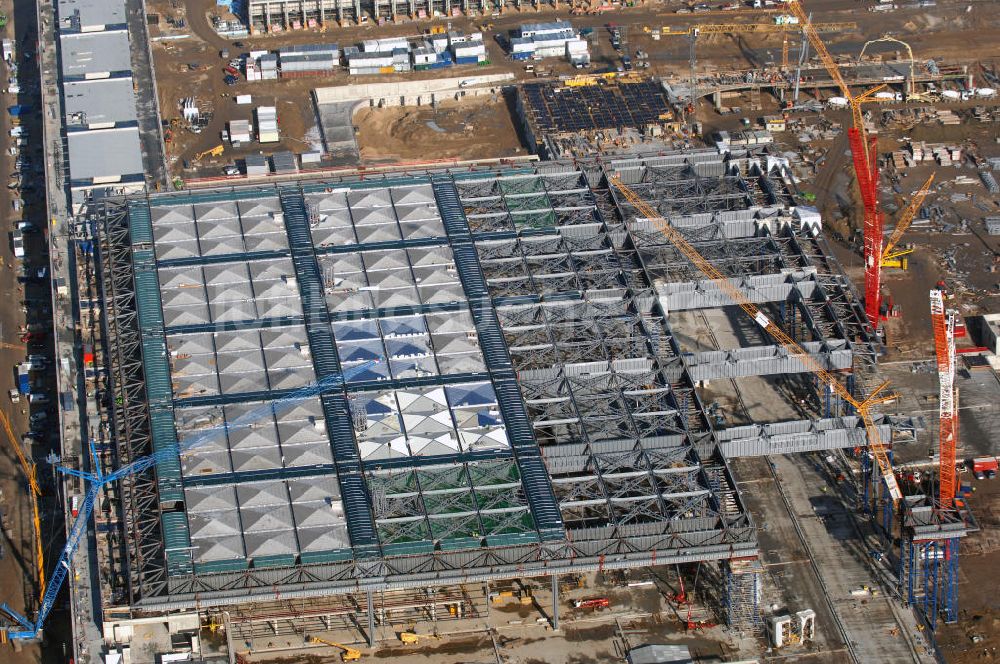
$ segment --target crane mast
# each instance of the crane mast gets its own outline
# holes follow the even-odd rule
[[[871,408],[896,397],[879,395],[889,383],[884,382],[864,401],[857,400],[834,374],[826,369],[762,311],[740,290],[659,214],[657,210],[645,201],[615,175],[610,175],[609,181],[639,213],[657,228],[669,242],[690,260],[694,266],[717,285],[725,294],[793,357],[801,362],[803,366],[854,408],[862,419],[866,430],[869,449],[876,461],[893,503],[900,500],[902,496],[891,462],[874,421]]]
[[[939,502],[941,508],[950,508],[956,495],[955,482],[957,431],[956,405],[954,384],[955,362],[955,343],[954,338],[955,312],[945,310],[942,290],[930,290],[930,302],[932,325],[934,334],[939,386]]]
[[[848,130],[854,168],[863,204],[863,223],[865,282],[865,305],[866,317],[873,330],[877,330],[880,318],[881,300],[881,267],[883,248],[884,216],[877,201],[877,192],[879,177],[877,158],[877,137],[868,135],[865,125],[861,107],[863,103],[870,101],[874,93],[884,88],[884,84],[874,87],[857,96],[852,94],[835,60],[829,52],[800,2],[796,0],[788,3],[787,7],[798,19],[806,36],[833,80],[849,103],[852,114],[852,125]]]

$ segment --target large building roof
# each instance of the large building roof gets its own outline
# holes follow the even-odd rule
[[[70,179],[75,183],[87,183],[92,181],[115,182],[128,180],[133,176],[142,176],[144,170],[141,155],[139,135],[137,127],[126,127],[67,133]]]
[[[133,88],[133,79],[128,77],[65,82],[63,86],[64,96],[64,109],[67,127],[101,127],[135,123],[137,118]]]
[[[60,18],[60,33],[77,32],[92,32],[125,25],[127,21],[125,5],[121,0],[58,0],[58,14]]]
[[[693,152],[589,165],[555,164],[452,175],[399,175],[384,179],[268,185],[153,195],[105,205],[106,234],[121,245],[136,287],[136,325],[151,419],[151,446],[165,455],[155,470],[160,504],[184,507],[159,513],[169,583],[139,603],[153,609],[242,601],[275,590],[325,594],[355,591],[360,577],[366,587],[387,589],[612,565],[634,567],[666,560],[705,560],[756,554],[755,533],[720,450],[739,455],[858,445],[865,432],[850,418],[800,422],[774,405],[784,399],[764,378],[804,371],[751,324],[733,327],[724,312],[726,300],[628,204],[607,188],[605,169],[629,183],[707,252],[726,275],[741,280],[771,317],[779,317],[787,300],[804,311],[803,343],[825,367],[844,367],[856,350],[835,331],[850,324],[849,340],[863,334],[860,320],[834,320],[824,297],[851,298],[840,280],[816,280],[816,268],[831,271],[813,233],[788,210],[785,183],[760,159]],[[731,426],[708,416],[693,383],[729,377],[752,380],[759,400]],[[344,386],[327,382],[357,367]],[[716,343],[703,348],[707,328]]]
[[[109,31],[86,33],[60,33],[60,43],[63,80],[106,77],[113,74],[131,71],[131,64],[128,34],[126,29]]]

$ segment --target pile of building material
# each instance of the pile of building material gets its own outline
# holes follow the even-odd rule
[[[985,223],[988,234],[993,236],[1000,235],[1000,216],[990,216],[985,218]]]
[[[1000,185],[998,185],[997,181],[993,175],[989,170],[982,169],[978,172],[984,186],[990,193],[995,194],[1000,193]]]
[[[955,163],[961,163],[962,159],[962,149],[958,146],[951,146],[939,143],[935,144],[931,144],[922,141],[909,144],[912,161],[911,165],[924,161],[934,161],[943,166],[949,166]]]
[[[958,125],[962,122],[960,117],[953,111],[949,109],[937,109],[937,120],[943,125]]]
[[[995,107],[977,106],[974,110],[974,117],[981,122],[1000,122],[1000,107]]]

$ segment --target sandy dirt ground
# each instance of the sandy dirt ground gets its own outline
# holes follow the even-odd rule
[[[373,164],[400,161],[443,159],[469,159],[486,156],[505,157],[528,154],[519,139],[503,100],[485,96],[468,100],[443,102],[435,109],[428,106],[379,109],[365,108],[355,114],[354,119],[362,161]]]
[[[432,22],[404,20],[381,26],[329,26],[324,30],[304,30],[254,35],[232,41],[215,34],[208,18],[220,11],[211,0],[150,0],[148,11],[159,16],[158,24],[150,27],[161,107],[166,120],[180,116],[180,100],[193,94],[204,109],[214,113],[212,122],[198,135],[183,129],[175,130],[168,148],[168,163],[174,175],[218,175],[223,165],[252,152],[286,150],[300,153],[319,145],[310,91],[313,87],[393,80],[420,80],[439,76],[439,72],[414,72],[399,75],[350,77],[342,70],[328,76],[305,79],[222,84],[224,61],[218,52],[227,47],[232,58],[252,48],[275,49],[288,44],[318,42],[349,44],[377,36],[419,36]],[[972,48],[977,58],[986,57],[996,48],[990,32],[982,28],[1000,20],[984,3],[959,4],[952,0],[940,0],[938,9],[905,9],[883,14],[862,13],[852,0],[820,0],[809,3],[816,21],[856,21],[858,32],[824,36],[833,54],[857,54],[866,40],[891,32],[911,41],[918,62],[931,57],[968,60]],[[606,24],[628,25],[628,49],[640,48],[650,54],[650,75],[687,76],[689,47],[686,38],[667,36],[655,42],[645,30],[666,26],[679,27],[704,22],[773,22],[773,13],[751,10],[676,15],[677,3],[641,3],[636,7],[599,16],[572,16],[575,26],[595,28],[591,49],[594,70],[621,66],[620,56],[611,49]],[[774,34],[740,36],[707,35],[698,40],[698,71],[703,73],[777,62],[781,55],[782,36]],[[254,95],[254,106],[278,101],[281,144],[245,146],[236,150],[227,145],[225,155],[193,162],[196,154],[219,144],[227,120],[249,118],[250,108],[236,105],[231,98],[238,94]],[[490,19],[486,36],[491,65],[485,67],[453,69],[447,75],[511,73],[520,78],[528,77],[520,63],[509,61],[497,39],[524,22],[569,17],[568,7],[508,12]],[[559,58],[549,58],[536,67],[553,77],[579,73]],[[482,17],[453,17],[446,22],[450,28],[469,31],[484,28]],[[406,145],[402,152],[394,155],[384,148],[363,158],[408,160]],[[480,157],[500,156],[485,142],[480,150],[464,149],[463,154]],[[509,124],[506,109],[499,107],[489,123]],[[444,152],[456,152],[451,140],[444,140]],[[187,21],[183,27],[170,26],[166,19]],[[794,38],[791,42],[793,56],[798,46]]]

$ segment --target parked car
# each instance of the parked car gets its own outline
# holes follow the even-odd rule
[[[50,403],[50,397],[44,393],[32,392],[29,396],[29,403],[37,405],[45,405]]]
[[[42,411],[32,414],[29,419],[30,424],[32,427],[36,427],[40,425],[46,421],[48,417],[48,412]]]
[[[23,236],[20,230],[15,230],[12,234],[13,253],[16,258],[24,258],[25,254],[24,242],[23,241]]]
[[[10,389],[8,393],[11,403],[20,403],[20,392],[16,389]]]

